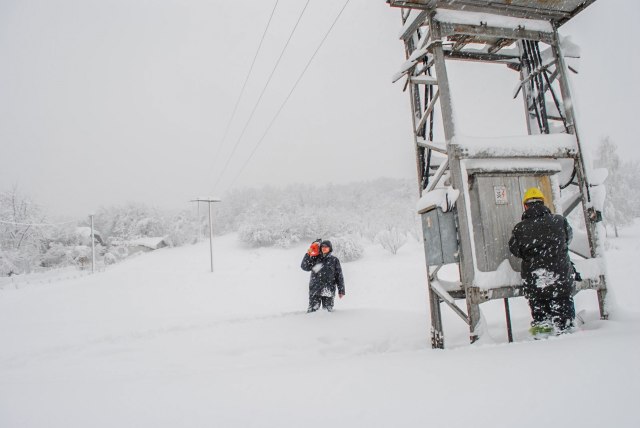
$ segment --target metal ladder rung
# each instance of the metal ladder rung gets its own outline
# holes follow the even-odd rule
[[[437,79],[433,76],[426,75],[422,75],[420,76],[412,76],[410,79],[411,83],[415,84],[432,85],[436,85],[438,84]]]

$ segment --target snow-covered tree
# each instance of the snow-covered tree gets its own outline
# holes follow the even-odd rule
[[[271,187],[260,189],[237,191],[225,198],[220,206],[222,229],[238,230],[241,240],[252,245],[274,245],[287,246],[302,240],[310,240],[335,236],[357,235],[373,241],[380,231],[394,228],[405,233],[416,234],[417,224],[415,210],[416,191],[408,180],[380,179],[373,181],[339,185],[329,184],[320,186],[310,185],[293,185],[280,189]],[[235,225],[224,224],[225,221],[233,221]],[[226,208],[228,202],[233,208]]]
[[[110,238],[121,241],[125,241],[142,237],[149,237],[164,236],[167,232],[164,219],[165,215],[158,210],[139,203],[131,203],[120,206],[102,207],[97,212],[95,218],[95,227],[102,232],[104,240]]]
[[[171,246],[179,246],[187,244],[191,244],[197,242],[200,233],[198,219],[189,211],[183,211],[169,217],[165,222],[164,233],[168,238],[168,241]]]
[[[0,192],[0,252],[2,256],[4,266],[13,266],[4,270],[12,274],[30,272],[38,263],[44,241],[43,229],[36,225],[43,222],[46,218],[40,206],[19,192],[17,186],[7,191]]]
[[[616,238],[618,237],[618,227],[630,224],[637,215],[640,201],[637,184],[640,184],[640,173],[637,162],[621,160],[617,152],[617,145],[607,137],[600,142],[597,151],[598,158],[595,163],[597,167],[605,168],[609,171],[606,181],[606,196],[603,214],[605,225],[613,227]]]

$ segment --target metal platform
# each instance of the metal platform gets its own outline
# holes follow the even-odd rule
[[[482,12],[521,18],[542,20],[554,22],[558,26],[562,25],[594,2],[596,0],[504,0],[500,1],[474,0],[387,0],[390,6],[397,7],[429,10],[438,8],[465,11]]]

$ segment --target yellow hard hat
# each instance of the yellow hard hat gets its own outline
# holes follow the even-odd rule
[[[545,199],[543,194],[538,188],[532,187],[527,190],[524,195],[523,200],[523,204],[530,200],[535,199],[544,201],[544,199]]]

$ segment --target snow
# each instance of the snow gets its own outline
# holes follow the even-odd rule
[[[435,284],[434,288],[437,288],[443,290],[447,292],[462,290],[462,285],[460,281],[446,281],[438,279],[431,284]]]
[[[609,172],[606,168],[595,168],[589,171],[589,183],[593,186],[598,186],[604,184]]]
[[[91,229],[92,228],[83,226],[81,227],[76,227],[75,230],[76,235],[83,238],[89,238],[91,235]]]
[[[398,39],[402,39],[405,34],[409,31],[409,29],[415,25],[418,19],[424,19],[423,12],[417,9],[412,9],[409,14],[402,28],[398,34]]]
[[[453,207],[459,195],[459,190],[449,187],[445,188],[440,188],[424,193],[422,197],[418,201],[416,205],[416,209],[418,213],[422,213],[437,207],[441,208],[443,212],[446,212]]]
[[[90,245],[91,239],[91,234],[92,232],[91,227],[81,226],[75,228],[75,235],[83,241],[81,242],[89,243]],[[94,229],[93,233],[95,237],[100,237],[100,232]]]
[[[598,258],[593,258],[581,260],[574,260],[575,270],[580,273],[581,277],[584,279],[591,279],[595,280],[605,273],[606,270],[604,258],[596,257]]]
[[[438,291],[440,296],[446,301],[450,303],[451,304],[455,304],[455,300],[448,292],[447,287],[442,285],[439,280],[434,280],[431,284],[434,290]]]
[[[570,250],[584,257],[590,257],[591,252],[587,233],[583,230],[579,230],[573,229],[573,238],[569,245]]]
[[[581,57],[581,46],[574,42],[571,36],[566,36],[560,35],[560,45],[563,54],[565,58],[573,58],[577,59]]]
[[[469,346],[467,326],[443,304],[446,351],[429,349],[429,319],[423,250],[421,242],[411,241],[394,256],[374,245],[368,246],[362,259],[343,265],[348,295],[336,302],[336,312],[305,314],[309,274],[299,268],[307,244],[289,249],[243,247],[232,234],[214,239],[216,273],[209,273],[209,243],[177,248],[165,248],[130,259],[92,275],[0,288],[0,426],[4,428],[133,426],[140,427],[334,427],[445,426],[449,427],[640,426],[635,404],[640,393],[640,369],[637,364],[640,347],[640,289],[635,283],[640,274],[640,226],[621,230],[623,238],[611,241],[609,274],[619,306],[608,321],[599,321],[594,291],[580,292],[575,301],[586,322],[577,333],[543,341],[531,341],[527,331],[530,317],[525,299],[510,299],[515,343],[507,344],[502,302],[494,301],[481,305],[486,333],[481,344]],[[500,414],[484,411],[500,404]]]
[[[457,135],[452,139],[452,144],[457,144],[469,156],[506,157],[517,157],[521,156],[538,157],[562,157],[576,153],[577,147],[577,141],[575,135],[562,133],[557,134],[546,134],[523,136],[497,137],[472,137]]]
[[[414,67],[419,60],[426,55],[428,55],[428,46],[420,49],[416,49],[411,55],[401,66],[399,71],[393,76],[392,81],[394,83],[402,77],[409,70]]]
[[[539,159],[525,159],[499,158],[497,159],[468,159],[464,160],[467,170],[498,171],[511,171],[516,172],[520,171],[533,172],[559,172],[563,169],[558,161]]]
[[[520,274],[512,269],[508,259],[504,259],[495,271],[484,272],[476,270],[474,278],[474,285],[482,289],[489,289],[510,286],[519,285],[521,282]]]
[[[604,211],[606,196],[606,185],[595,185],[588,183],[594,187],[590,188],[591,203],[595,210],[602,212]]]
[[[485,25],[489,27],[495,27],[515,29],[521,28],[527,30],[551,33],[553,30],[551,23],[546,21],[511,17],[478,12],[460,11],[456,11],[444,9],[436,9],[435,20],[442,22],[466,25]]]

